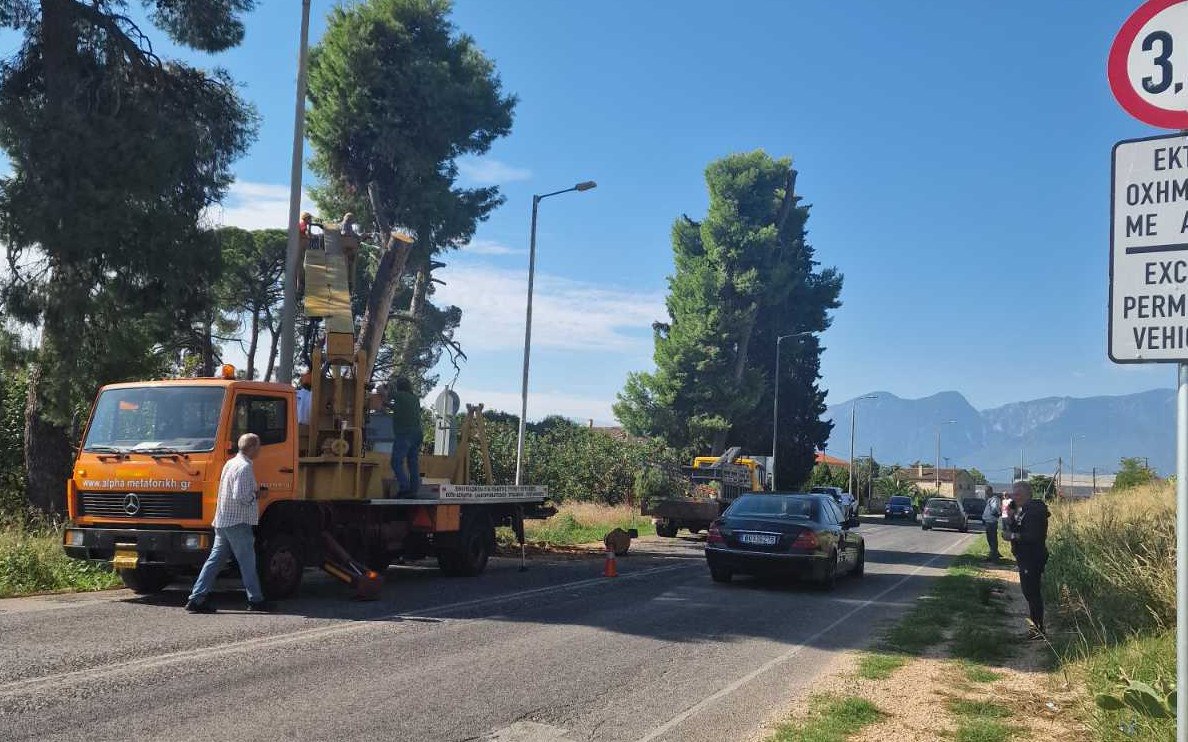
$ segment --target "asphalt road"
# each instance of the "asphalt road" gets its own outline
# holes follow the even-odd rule
[[[346,589],[318,573],[308,571],[301,598],[282,603],[276,615],[243,614],[241,594],[228,582],[217,615],[186,615],[183,585],[147,600],[122,590],[95,594],[0,600],[0,740],[207,740],[495,740],[507,742],[747,740],[806,691],[839,651],[864,646],[919,595],[973,536],[868,521],[860,529],[868,543],[867,576],[842,579],[834,593],[738,578],[730,586],[711,583],[698,539],[639,540],[619,563],[619,578],[601,578],[601,561],[534,558],[524,573],[515,559],[494,559],[480,578],[446,579],[434,569],[399,567],[389,570],[381,601],[364,603],[348,601]]]

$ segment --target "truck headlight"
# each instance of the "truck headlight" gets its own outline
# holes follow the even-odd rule
[[[205,534],[186,534],[183,540],[183,548],[190,550],[199,550],[207,547],[207,538]]]
[[[83,530],[69,529],[64,532],[64,545],[72,547],[80,547],[84,546],[84,534]]]

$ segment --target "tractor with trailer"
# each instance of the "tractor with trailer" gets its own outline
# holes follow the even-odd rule
[[[765,466],[754,457],[742,456],[738,447],[728,449],[721,457],[705,456],[695,457],[691,466],[682,467],[682,488],[688,492],[687,496],[668,497],[645,500],[641,505],[641,514],[652,517],[658,536],[673,538],[682,527],[693,533],[708,529],[710,524],[742,493],[763,491],[766,487]]]
[[[356,348],[349,279],[359,240],[347,218],[342,225],[302,221],[303,303],[308,320],[303,355],[311,369],[309,422],[299,425],[295,390],[291,385],[240,379],[227,365],[213,378],[172,379],[103,386],[93,406],[66,491],[70,526],[64,531],[64,548],[68,556],[112,565],[128,588],[143,595],[160,591],[180,574],[197,572],[209,554],[220,473],[242,433],[256,433],[263,444],[254,466],[259,485],[258,568],[266,598],[281,599],[296,593],[306,567],[319,567],[353,587],[359,597],[374,596],[391,561],[433,557],[446,575],[475,575],[483,571],[495,547],[495,527],[510,526],[522,543],[524,519],[551,515],[545,487],[493,485],[481,405],[467,405],[459,427],[457,394],[447,389],[438,400],[435,454],[421,457],[422,481],[412,497],[397,497],[387,453],[372,449],[365,435],[367,417],[376,400],[368,391],[367,351]],[[481,469],[482,484],[472,482],[471,468]],[[472,467],[472,451],[477,453],[482,465]],[[410,249],[405,242],[389,249]]]

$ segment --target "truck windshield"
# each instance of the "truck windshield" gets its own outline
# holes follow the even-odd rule
[[[99,398],[84,444],[85,451],[150,451],[160,449],[181,452],[213,451],[225,392],[221,387],[153,386],[103,390]]]

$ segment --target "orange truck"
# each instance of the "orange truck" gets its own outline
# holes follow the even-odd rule
[[[332,226],[311,224],[302,237],[305,271],[305,314],[323,331],[307,335],[305,351],[312,369],[310,419],[299,426],[295,388],[289,385],[237,379],[233,368],[225,365],[216,377],[113,384],[102,388],[93,407],[66,491],[71,526],[64,531],[64,548],[68,556],[113,565],[127,587],[143,595],[163,590],[175,577],[198,572],[213,543],[212,521],[221,471],[243,433],[257,433],[263,446],[254,466],[259,485],[258,568],[266,597],[279,600],[297,592],[305,567],[321,567],[366,595],[374,594],[390,561],[435,557],[441,569],[452,576],[482,573],[495,547],[495,528],[510,525],[522,543],[524,519],[551,515],[545,487],[493,485],[481,405],[468,405],[458,431],[458,399],[450,390],[440,398],[436,455],[422,456],[421,488],[411,497],[395,498],[389,456],[364,435],[373,400],[355,371],[365,366],[354,345],[346,276],[345,246],[355,237]],[[477,464],[483,484],[471,483],[472,450],[479,453]]]

